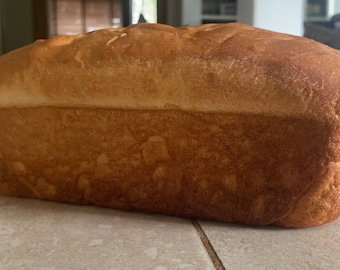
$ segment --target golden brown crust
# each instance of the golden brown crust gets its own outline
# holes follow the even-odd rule
[[[130,109],[164,109],[167,105],[176,106],[180,109],[194,111],[220,111],[269,115],[276,115],[324,117],[334,117],[335,106],[338,102],[338,93],[339,77],[337,72],[340,68],[340,52],[304,38],[270,32],[235,23],[224,25],[207,25],[175,28],[157,24],[149,24],[133,25],[126,28],[101,30],[84,35],[55,37],[45,41],[39,40],[33,44],[7,54],[0,59],[1,86],[0,91],[0,107],[15,106],[24,107],[45,105],[52,106],[88,106]],[[249,84],[253,84],[254,88],[248,88]],[[255,87],[263,91],[253,91]]]
[[[324,160],[329,134],[329,127],[307,119],[216,113],[186,112],[174,110],[153,111],[113,110],[109,109],[40,107],[38,108],[0,109],[0,118],[3,131],[0,135],[0,147],[2,155],[3,176],[0,191],[8,194],[75,203],[88,203],[122,209],[145,211],[257,225],[270,224],[288,216],[300,201],[302,196],[323,182],[326,174]],[[312,202],[322,207],[325,200],[318,198]],[[316,215],[312,215],[306,225],[314,224]],[[309,219],[303,219],[298,225],[304,224]],[[331,216],[327,212],[325,222]]]
[[[89,203],[110,207],[257,225],[275,224],[280,226],[301,227],[323,224],[337,218],[340,210],[339,157],[339,114],[340,52],[307,39],[258,29],[236,23],[224,25],[209,25],[175,28],[163,25],[144,24],[118,29],[101,30],[85,35],[56,37],[27,46],[0,57],[0,165],[0,194],[23,196],[77,203]]]

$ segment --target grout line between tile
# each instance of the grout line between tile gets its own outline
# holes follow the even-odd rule
[[[213,264],[216,269],[217,270],[225,270],[225,268],[218,256],[216,252],[213,247],[204,231],[201,226],[197,220],[191,220],[191,221],[199,236],[202,242],[204,247],[213,263]]]

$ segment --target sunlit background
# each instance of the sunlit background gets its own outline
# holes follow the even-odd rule
[[[133,0],[132,3],[132,23],[134,24],[138,23],[141,17],[142,14],[146,21],[146,22],[151,23],[156,23],[157,21],[157,0]]]

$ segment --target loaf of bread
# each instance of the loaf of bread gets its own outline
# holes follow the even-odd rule
[[[301,227],[321,225],[337,218],[340,210],[340,52],[306,38],[276,33],[236,23],[177,28],[155,24],[139,24],[125,28],[100,30],[84,35],[60,36],[38,41],[0,57],[0,195],[29,197],[78,204],[88,204],[119,209],[262,226],[270,224],[287,227]]]

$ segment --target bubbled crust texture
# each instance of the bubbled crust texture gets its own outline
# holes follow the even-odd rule
[[[307,39],[266,31],[239,24],[215,25],[175,28],[163,25],[141,24],[126,28],[101,30],[86,35],[57,37],[44,41],[40,41],[0,57],[0,194],[30,197],[82,204],[92,204],[120,209],[134,210],[255,225],[272,224],[289,227],[300,227],[320,225],[334,220],[339,214],[339,113],[340,56],[337,51]]]

